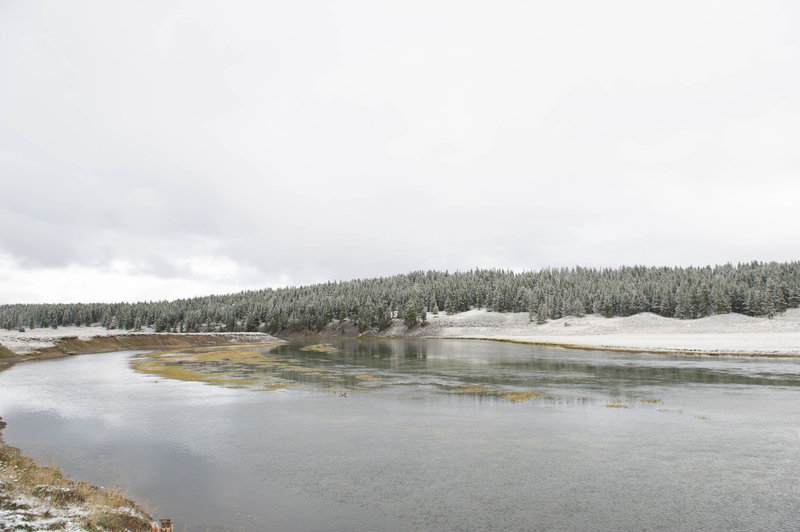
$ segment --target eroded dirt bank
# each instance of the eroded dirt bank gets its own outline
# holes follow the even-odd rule
[[[283,342],[270,335],[259,333],[155,333],[151,334],[137,334],[106,336],[98,336],[90,338],[64,337],[56,340],[55,344],[29,354],[20,355],[12,353],[0,358],[0,370],[22,361],[50,359],[72,355],[111,352],[126,350],[185,348],[208,346],[242,345],[249,344],[274,344]]]

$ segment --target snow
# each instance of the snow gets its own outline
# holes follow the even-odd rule
[[[17,508],[4,510],[0,508],[0,531],[13,530],[41,530],[54,529],[78,532],[86,530],[83,524],[83,518],[88,514],[88,510],[80,505],[73,505],[57,506],[23,493],[15,493],[7,500]]]
[[[380,336],[450,337],[461,338],[487,338],[591,348],[633,350],[664,352],[689,352],[719,354],[800,355],[800,309],[791,309],[773,319],[751,317],[732,313],[712,316],[695,320],[681,320],[645,313],[627,317],[606,318],[595,315],[562,318],[540,325],[530,322],[528,313],[501,313],[475,309],[454,315],[427,313],[428,325],[407,330],[398,319],[388,330],[381,331]],[[71,336],[86,339],[93,337],[135,333],[123,330],[107,330],[101,327],[60,327],[56,329],[48,328],[30,329],[23,333],[16,331],[0,330],[0,344],[18,353],[30,352],[54,345],[58,339]],[[153,334],[153,330],[143,330],[140,334]]]
[[[17,330],[0,329],[0,344],[17,353],[22,354],[37,351],[45,348],[54,346],[59,339],[70,337],[76,337],[82,340],[87,340],[99,336],[129,335],[133,332],[119,329],[108,330],[99,326],[91,326],[81,327],[69,326],[56,328],[42,328],[26,329],[24,333]],[[152,334],[154,331],[143,329],[142,333]]]
[[[719,354],[800,355],[800,309],[792,309],[772,319],[751,317],[738,314],[716,315],[695,320],[681,320],[645,313],[627,317],[606,318],[594,315],[579,318],[570,317],[553,320],[541,325],[531,323],[527,313],[499,313],[476,309],[453,315],[428,315],[429,325],[411,330],[413,336],[473,338],[487,338],[590,348]]]
[[[73,337],[83,340],[88,340],[94,337],[106,336],[129,335],[176,334],[174,333],[157,333],[151,328],[144,328],[140,331],[135,332],[122,329],[116,329],[108,330],[99,326],[84,326],[80,327],[68,326],[55,329],[49,328],[40,328],[28,329],[24,331],[0,329],[0,345],[1,345],[18,354],[32,353],[48,347],[56,345],[57,341],[64,338]],[[221,335],[229,338],[233,338],[237,341],[247,342],[251,337],[255,343],[263,341],[265,335],[261,333],[238,332],[234,333],[223,333],[210,332],[206,333],[179,333],[187,335]]]

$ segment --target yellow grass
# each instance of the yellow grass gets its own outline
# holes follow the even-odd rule
[[[30,458],[21,454],[18,449],[7,446],[0,441],[0,485],[4,486],[0,496],[0,502],[4,499],[3,495],[17,494],[37,499],[46,507],[51,508],[63,507],[78,508],[86,512],[82,525],[86,529],[146,531],[150,529],[149,523],[150,517],[139,507],[118,487],[106,490],[85,483],[66,479],[59,468],[40,465]]]
[[[459,393],[466,393],[487,394],[493,391],[489,388],[484,386],[472,385],[460,385],[455,388],[455,391]]]
[[[510,392],[503,395],[503,398],[507,401],[515,403],[527,401],[532,399],[536,397],[541,397],[544,395],[538,392],[530,391],[526,391],[524,392]]]
[[[383,377],[367,374],[362,374],[360,375],[356,375],[355,377],[360,380],[367,381],[372,381],[383,380]]]
[[[331,344],[324,343],[322,344],[316,344],[307,346],[300,349],[301,351],[316,352],[334,352],[339,350]]]

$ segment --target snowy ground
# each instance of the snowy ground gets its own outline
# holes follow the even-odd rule
[[[628,317],[607,318],[591,315],[580,318],[570,317],[550,321],[542,325],[531,324],[527,313],[499,313],[477,309],[454,315],[428,315],[428,325],[407,331],[398,319],[390,329],[380,332],[381,336],[413,336],[505,339],[529,342],[609,349],[623,349],[668,352],[690,352],[724,354],[800,355],[800,309],[792,309],[772,319],[751,317],[735,314],[717,315],[695,320],[679,320],[646,313]],[[54,345],[59,338],[76,336],[84,340],[96,336],[133,334],[123,330],[107,330],[101,327],[61,327],[57,329],[45,328],[31,329],[24,332],[0,330],[0,344],[17,353],[31,352]],[[153,330],[143,330],[140,334],[153,334]],[[236,333],[244,336],[251,333]]]
[[[15,352],[20,354],[37,351],[45,348],[54,346],[57,340],[66,337],[76,337],[85,340],[98,336],[107,336],[127,334],[133,334],[129,331],[116,329],[108,330],[103,327],[77,327],[72,326],[68,327],[28,329],[24,332],[13,330],[0,329],[0,344]],[[153,330],[143,330],[142,333],[152,334]]]
[[[31,353],[45,348],[54,346],[59,339],[70,337],[76,337],[82,340],[88,340],[94,337],[121,335],[150,335],[155,333],[152,328],[144,328],[138,332],[117,329],[111,330],[96,326],[77,327],[69,326],[70,327],[28,329],[24,332],[13,330],[0,329],[0,345],[1,345],[18,354]],[[182,333],[189,335],[195,334],[200,335],[223,335],[229,338],[234,335],[237,342],[248,342],[248,336],[254,337],[254,342],[264,341],[264,334],[256,333],[236,332],[238,333]]]
[[[57,530],[76,531],[101,530],[149,530],[150,516],[117,489],[106,490],[65,478],[59,469],[38,464],[30,458],[22,455],[19,449],[6,446],[0,434],[0,532],[24,530]]]
[[[478,309],[454,315],[428,315],[429,324],[411,332],[416,336],[489,338],[610,349],[623,349],[668,352],[690,352],[724,354],[800,355],[800,309],[792,309],[774,319],[749,317],[738,314],[717,315],[695,320],[681,320],[645,313],[627,317],[606,318],[593,315],[580,318],[571,317],[554,320],[542,325],[531,324],[527,313],[496,313]]]

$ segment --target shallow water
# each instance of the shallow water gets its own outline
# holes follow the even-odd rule
[[[446,340],[330,341],[335,349],[303,350],[309,342],[216,356],[178,353],[160,359],[124,352],[21,364],[0,374],[0,414],[9,422],[4,438],[40,460],[57,463],[71,476],[107,486],[119,482],[158,516],[174,518],[177,530],[217,530],[520,530],[543,529],[796,530],[800,519],[800,454],[800,362],[792,359],[669,356],[569,350],[495,342]],[[164,378],[177,368],[199,376],[196,382]],[[146,366],[150,374],[133,371],[131,365]]]

